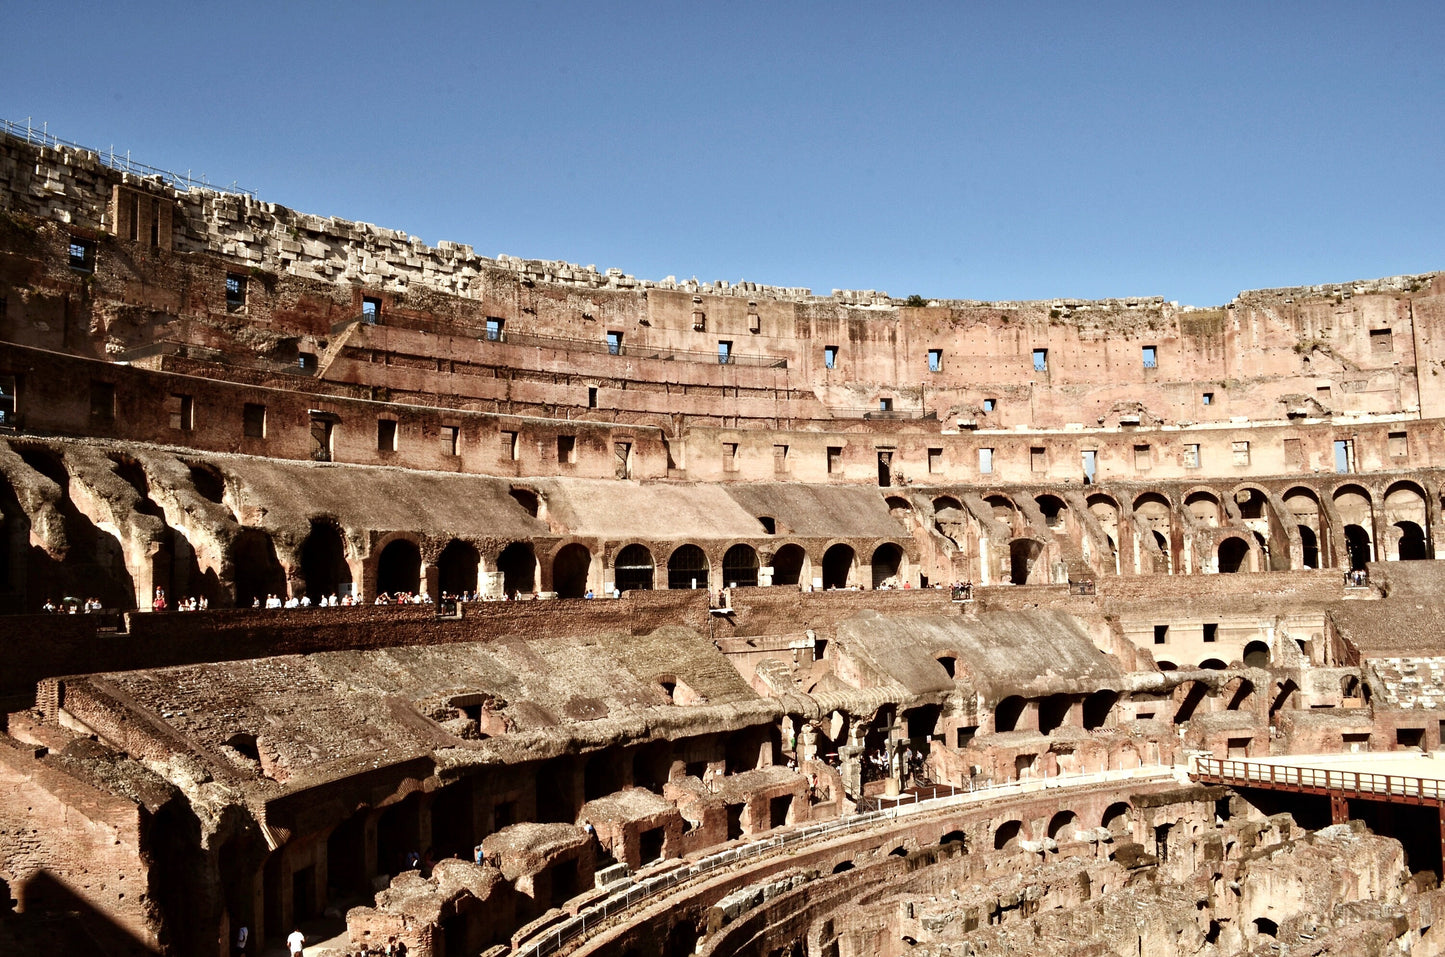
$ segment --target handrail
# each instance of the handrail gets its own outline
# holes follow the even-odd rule
[[[706,362],[717,364],[775,368],[788,368],[787,357],[731,352],[726,354],[623,343],[613,343],[601,340],[583,339],[502,329],[495,332],[487,331],[476,338],[483,343],[491,343],[556,348],[568,351],[577,351],[670,361],[676,360]]]
[[[1316,788],[1360,795],[1411,796],[1445,801],[1445,782],[1411,775],[1387,774],[1365,771],[1325,769],[1288,765],[1262,764],[1232,759],[1199,758],[1197,776],[1217,778],[1222,782],[1235,782],[1246,786],[1258,784]]]

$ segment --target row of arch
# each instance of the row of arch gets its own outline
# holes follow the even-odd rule
[[[1082,825],[1079,816],[1072,810],[1064,809],[1055,813],[1034,838],[1045,837],[1061,842],[1072,840]],[[1000,851],[1018,850],[1022,841],[1029,839],[1024,821],[1017,819],[1009,819],[998,824],[993,831],[993,849]],[[1110,805],[1102,812],[1098,826],[1117,837],[1129,832],[1131,805],[1127,802],[1117,802]]]

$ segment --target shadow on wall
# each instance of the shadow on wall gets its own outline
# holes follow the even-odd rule
[[[117,957],[137,957],[153,955],[159,952],[109,916],[78,895],[48,871],[38,871],[19,885],[14,896],[24,903],[24,913],[13,913],[12,889],[0,881],[0,949],[9,957],[49,957],[74,954],[102,954]]]

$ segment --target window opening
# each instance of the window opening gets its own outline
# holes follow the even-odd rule
[[[1405,432],[1392,432],[1388,434],[1388,452],[1391,457],[1396,458],[1403,458],[1408,457],[1408,434]]]
[[[193,416],[193,399],[190,395],[172,394],[167,403],[171,428],[180,431],[191,431],[194,425]]]
[[[777,444],[773,446],[774,456],[774,469],[775,473],[786,473],[789,467],[788,458],[789,446],[785,444]]]
[[[115,385],[107,382],[92,381],[90,388],[90,414],[93,421],[106,423],[113,422],[115,417]]]
[[[928,352],[928,368],[930,372],[937,372],[941,371],[942,354],[942,349],[930,349]]]
[[[228,311],[237,311],[243,309],[246,304],[246,277],[236,274],[227,274],[225,282],[226,304]]]
[[[1213,643],[1217,642],[1218,630],[1218,623],[1203,623],[1203,642],[1208,643]]]
[[[937,474],[943,471],[943,448],[929,448],[927,452],[928,458],[928,472],[931,474]]]
[[[13,427],[16,423],[17,401],[17,381],[14,375],[0,375],[0,427]]]
[[[336,418],[333,414],[313,412],[311,416],[311,433],[312,445],[311,456],[313,460],[327,462],[332,460],[334,444],[334,427]]]
[[[824,350],[824,363],[826,369],[835,369],[838,353],[838,346],[834,345],[827,345]]]
[[[607,331],[606,336],[607,346],[609,354],[616,355],[621,354],[623,335],[622,331]]]
[[[557,459],[559,463],[570,464],[576,464],[576,437],[572,435],[558,435],[557,440]]]
[[[1041,372],[1047,371],[1048,367],[1047,359],[1048,353],[1048,349],[1033,349],[1032,354],[1034,371]]]
[[[1235,466],[1248,466],[1250,463],[1249,441],[1234,441],[1232,445],[1233,458]]]
[[[397,421],[388,419],[379,419],[377,423],[377,447],[379,451],[391,452],[397,450]]]
[[[1391,328],[1369,330],[1369,339],[1372,353],[1389,353],[1393,351],[1393,342]]]
[[[1200,448],[1199,444],[1187,444],[1184,446],[1183,465],[1185,468],[1194,469],[1200,468]]]
[[[501,457],[508,460],[517,460],[519,448],[518,445],[518,433],[514,431],[500,431],[500,441],[501,445],[500,450]]]
[[[842,447],[827,447],[827,470],[828,474],[841,474],[842,470]]]
[[[1095,483],[1097,469],[1097,450],[1087,449],[1082,451],[1082,465],[1084,473],[1084,482],[1086,485]]]
[[[722,444],[724,471],[738,471],[738,443],[726,442]]]
[[[1157,369],[1157,347],[1152,345],[1147,345],[1142,347],[1142,361],[1144,369]]]
[[[628,442],[615,442],[614,446],[615,464],[615,473],[617,478],[626,480],[631,477],[631,452],[632,444]]]
[[[304,372],[313,373],[317,371],[318,367],[318,362],[317,357],[314,353],[304,352],[298,353],[298,368]]]
[[[95,243],[90,240],[72,237],[69,243],[69,265],[72,270],[85,273],[93,273],[95,266]]]
[[[1170,626],[1166,625],[1157,625],[1153,626],[1153,643],[1156,645],[1165,645],[1167,641]]]
[[[362,304],[362,314],[365,322],[373,324],[380,321],[381,313],[381,299],[374,297],[363,297]]]
[[[729,364],[732,360],[732,341],[719,340],[718,345],[718,362],[721,364]]]
[[[1214,392],[1204,392],[1201,397],[1202,406],[1203,405],[1207,406],[1212,405],[1214,398]]]
[[[504,320],[500,318],[488,317],[486,320],[486,340],[498,342],[504,341]]]
[[[597,395],[598,391],[597,387],[588,387],[588,408],[597,408]]]
[[[243,407],[243,436],[251,438],[264,438],[266,434],[266,405],[256,403],[245,403]]]
[[[884,412],[889,412],[893,411],[893,399],[890,397],[881,397],[879,400],[879,411]]]
[[[1030,451],[1031,461],[1031,471],[1038,472],[1043,472],[1047,471],[1047,456],[1045,447],[1031,447]]]
[[[979,474],[991,474],[993,471],[993,463],[994,449],[990,448],[978,448]]]
[[[1350,473],[1355,470],[1354,453],[1354,445],[1352,440],[1334,440],[1333,445],[1335,468],[1337,473]]]
[[[983,408],[984,412],[991,412],[996,409],[997,401],[995,398],[985,398],[983,401]]]
[[[1148,444],[1134,446],[1135,466],[1138,471],[1150,470],[1152,464],[1151,453],[1151,448]]]
[[[448,455],[455,456],[459,455],[460,449],[460,428],[457,426],[442,426],[442,436],[444,447]]]

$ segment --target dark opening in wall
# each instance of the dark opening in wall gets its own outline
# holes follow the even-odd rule
[[[94,272],[96,259],[96,247],[93,240],[76,237],[72,237],[69,242],[69,267],[76,272],[89,274]]]
[[[239,311],[245,308],[247,301],[247,281],[245,276],[237,274],[227,274],[225,281],[226,306],[228,311]]]
[[[363,297],[362,304],[362,315],[365,322],[374,324],[381,321],[382,309],[382,304],[380,299],[375,297]]]

